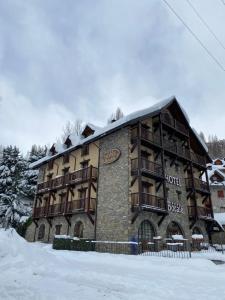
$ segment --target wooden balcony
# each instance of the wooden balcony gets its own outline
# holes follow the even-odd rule
[[[160,134],[155,132],[155,133],[151,131],[152,130],[146,128],[142,126],[141,125],[141,130],[140,135],[139,137],[138,127],[136,127],[132,128],[131,138],[134,142],[135,139],[140,138],[143,142],[148,143],[155,145],[160,146],[161,142],[160,141]]]
[[[177,155],[178,156],[184,158],[188,160],[190,160],[190,151],[186,148],[179,145],[172,141],[168,140],[164,140],[163,142],[163,146],[165,150]]]
[[[50,205],[48,211],[48,216],[55,216],[64,214],[65,208],[65,203],[57,203],[59,204]]]
[[[165,212],[166,214],[166,210],[165,199],[162,198],[148,193],[132,193],[131,196],[131,201],[132,209],[139,208],[143,209],[143,210],[159,212]]]
[[[162,114],[162,122],[168,126],[174,129],[180,133],[181,133],[187,136],[189,135],[189,130],[186,126],[175,119],[171,117],[167,117],[169,116],[166,114]]]
[[[44,217],[47,215],[47,208],[46,206],[44,207],[40,207],[34,208],[33,213],[33,218],[37,218]]]
[[[191,152],[191,159],[193,163],[198,165],[203,166],[206,168],[206,158],[204,156],[197,154],[192,151]]]
[[[207,207],[203,207],[197,206],[197,210],[195,206],[188,206],[188,212],[189,218],[196,219],[194,218],[205,219],[213,219],[213,216],[212,209]]]
[[[140,159],[140,165],[139,167],[139,162],[138,158],[136,158],[131,160],[131,170],[134,175],[139,169],[144,173],[148,175],[148,174],[159,177],[163,177],[163,169],[161,165],[157,163],[151,161],[147,159],[143,158]]]
[[[197,191],[204,193],[208,193],[208,194],[210,193],[209,188],[207,182],[201,180],[197,178],[187,178],[185,179],[186,187],[187,189],[191,189],[193,188]]]
[[[68,202],[66,212],[66,214],[71,214],[80,212],[84,212],[88,211],[93,213],[94,211],[95,213],[96,205],[96,199],[91,197],[89,202],[87,197],[83,199],[79,199]]]
[[[78,184],[89,180],[90,179],[96,180],[98,175],[98,169],[94,167],[90,166],[90,167],[78,170],[71,173],[65,174],[67,175],[57,177],[48,181],[41,183],[40,182],[37,186],[37,193],[43,193],[52,190],[65,187],[68,185]]]
[[[90,202],[88,198],[84,198],[86,199],[81,199],[70,201],[67,203],[59,203],[51,205],[48,207],[39,207],[35,208],[33,214],[33,218],[50,217],[52,217],[62,215],[66,215],[73,214],[81,212],[88,212],[93,213],[95,212],[96,200],[95,198],[90,198]]]
[[[199,219],[213,219],[213,213],[211,208],[205,207],[197,207],[197,211]]]

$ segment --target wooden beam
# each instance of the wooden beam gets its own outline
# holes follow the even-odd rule
[[[90,214],[91,213],[87,213],[87,215],[92,224],[93,226],[95,222]]]
[[[172,167],[177,159],[177,157],[175,157],[171,160],[170,167]]]
[[[165,214],[163,214],[159,220],[158,222],[158,226],[160,226],[167,215]]]
[[[139,214],[139,210],[137,210],[132,218],[131,223],[133,224],[136,220]]]
[[[48,223],[49,223],[50,227],[52,227],[52,225],[51,218],[48,217],[46,218]]]
[[[34,223],[37,229],[38,226],[38,224],[37,220],[33,219],[32,220]]]
[[[135,149],[137,145],[137,141],[136,140],[132,146],[131,151],[132,154]]]
[[[155,159],[154,157],[155,162],[158,158],[160,154],[160,152],[159,150],[156,154]]]
[[[133,186],[138,177],[136,176],[132,179],[131,184],[131,188]]]
[[[91,185],[94,191],[95,191],[96,193],[97,189],[92,181]]]
[[[65,218],[69,226],[71,227],[71,216],[64,215]]]
[[[161,181],[156,188],[156,192],[158,192],[162,184],[162,181]]]

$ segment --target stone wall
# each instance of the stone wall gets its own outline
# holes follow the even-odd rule
[[[129,194],[129,178],[130,174],[129,165],[129,128],[124,128],[100,140],[99,180],[98,182],[97,209],[96,240],[103,240],[128,241],[128,236],[129,214],[130,210],[128,192]],[[111,149],[115,149],[116,148],[122,152],[120,158],[116,161],[110,164],[103,164],[103,158],[104,154]]]
[[[42,218],[37,221],[38,226],[36,227],[35,223],[34,222],[28,227],[25,238],[29,241],[31,242],[39,240],[38,239],[38,233],[41,225],[44,224],[45,226],[45,233],[44,238],[40,241],[48,243],[52,243],[55,233],[56,235],[55,229],[56,231],[56,225],[62,225],[61,228],[60,234],[63,235],[69,235],[74,236],[74,228],[76,223],[80,221],[83,223],[84,229],[83,233],[83,237],[87,239],[94,239],[94,226],[91,222],[86,214],[76,214],[71,217],[71,225],[70,227],[64,216],[54,217],[52,220],[52,225],[51,227],[46,218]]]

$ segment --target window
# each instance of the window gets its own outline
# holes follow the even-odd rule
[[[81,154],[82,156],[90,154],[89,153],[89,145],[83,145],[81,150]]]
[[[51,173],[47,175],[47,180],[50,181],[52,179],[53,175],[52,173]]]
[[[79,192],[79,199],[85,199],[86,197],[86,189],[80,189]]]
[[[40,240],[44,239],[45,233],[45,225],[43,224],[41,224],[38,232],[38,240]]]
[[[80,221],[76,223],[74,229],[74,236],[79,238],[83,238],[83,234],[84,228],[83,223]]]
[[[65,153],[63,157],[63,164],[69,163],[70,159],[70,154],[69,153]]]
[[[142,185],[142,193],[148,194],[150,191],[150,184],[146,182],[143,182]]]
[[[61,171],[63,171],[63,175],[65,175],[69,173],[69,167],[65,168]]]
[[[224,191],[222,190],[218,190],[220,191],[217,191],[218,198],[224,198]]]
[[[181,199],[181,193],[182,195],[181,191],[176,191],[177,195],[177,199],[180,203]]]
[[[167,238],[171,238],[174,235],[179,235],[183,236],[183,231],[178,223],[177,223],[173,221],[168,225],[167,230]]]
[[[55,228],[55,233],[56,235],[60,235],[62,224],[58,224],[60,225],[56,225]]]
[[[89,160],[87,160],[82,162],[81,161],[81,166],[83,169],[88,168],[89,164]]]
[[[55,160],[50,160],[48,163],[48,169],[51,170],[53,169],[54,161]]]

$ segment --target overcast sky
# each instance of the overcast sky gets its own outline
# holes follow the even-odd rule
[[[88,0],[62,0],[15,0],[7,1],[1,0],[0,6],[0,144],[16,144],[24,151],[28,150],[32,144],[50,144],[61,134],[63,125],[69,120],[80,119],[101,125],[105,124],[109,115],[119,106],[127,114],[138,109],[147,107],[162,99],[175,95],[189,115],[192,124],[198,131],[202,130],[206,135],[215,133],[221,138],[225,138],[224,122],[225,98],[225,74],[205,52],[175,16],[171,12],[162,0]],[[225,68],[225,51],[201,23],[185,0],[167,0],[171,4]],[[225,45],[225,6],[221,0],[190,0]]]

